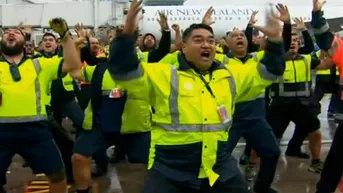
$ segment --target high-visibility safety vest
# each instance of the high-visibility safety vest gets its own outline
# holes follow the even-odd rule
[[[222,53],[224,53],[224,49],[220,46],[222,45],[216,45],[216,53],[224,54]]]
[[[233,116],[234,120],[247,120],[265,118],[265,110],[266,104],[265,97],[265,89],[261,89],[260,93],[255,97],[257,98],[252,98],[252,96],[242,96],[240,99],[236,100],[235,109],[234,115]],[[244,65],[252,65],[254,66],[259,63],[259,61],[263,58],[264,52],[265,51],[258,51],[260,52],[251,53],[246,57],[245,61],[243,61],[231,55],[228,56],[228,68],[231,69],[242,67]]]
[[[230,128],[234,109],[234,102],[242,97],[250,96],[254,98],[259,94],[261,90],[276,80],[276,76],[268,72],[261,63],[253,65],[245,65],[234,67],[231,71],[223,64],[216,62],[213,65],[213,72],[200,77],[188,64],[184,58],[178,58],[178,63],[166,65],[161,63],[154,64],[154,65],[143,63],[134,71],[118,76],[113,75],[113,78],[125,89],[132,93],[133,97],[146,101],[154,107],[155,111],[152,117],[151,143],[148,168],[151,169],[154,164],[161,164],[172,167],[182,168],[187,174],[190,173],[198,178],[208,178],[211,186],[218,180],[219,174],[213,170],[214,166],[227,158],[231,154],[227,150],[228,132]],[[172,175],[167,172],[166,175]]]
[[[99,57],[107,57],[108,56],[110,51],[110,47],[109,46],[105,46],[103,49],[103,53],[99,53],[98,56]]]
[[[329,69],[325,69],[327,70],[318,70],[316,73],[316,75],[322,76],[326,76],[331,74],[331,70]],[[320,57],[322,50],[319,50],[315,53],[318,58],[320,58]],[[338,68],[336,71],[336,75],[340,75],[339,74]]]
[[[62,80],[61,79],[64,89],[67,91],[74,91],[74,89],[73,78],[68,74],[65,75],[65,76],[61,78]],[[40,56],[40,57],[47,58],[56,59],[54,60],[59,61],[58,57],[59,58],[63,58],[57,55],[55,55],[51,57]],[[51,89],[51,84],[48,91],[48,95],[49,94]],[[58,63],[54,64],[56,65],[60,64]]]
[[[334,39],[330,48],[328,51],[328,52],[331,56],[332,62],[338,67],[338,71],[340,76],[340,84],[343,84],[343,41],[341,38],[334,36]]]
[[[167,55],[162,58],[159,62],[159,63],[168,64],[173,64],[177,63],[178,59],[178,53],[179,55],[180,51],[175,51],[175,52],[167,54]],[[224,64],[228,64],[227,63],[229,60],[229,58],[224,54],[216,53],[215,55],[215,59]]]
[[[322,16],[322,12],[313,12],[313,18],[312,25],[314,25],[314,29],[313,31],[315,35],[316,36],[320,36],[316,38],[319,45],[318,38],[323,37],[320,43],[324,43],[322,44],[326,46],[324,41],[328,42],[327,41],[327,38],[332,38],[329,36],[333,36],[333,38],[329,50],[328,48],[328,53],[331,57],[332,62],[337,66],[339,74],[339,95],[341,100],[343,100],[343,39],[340,37],[331,34],[329,25],[327,22],[323,25],[319,25],[326,19]],[[337,103],[335,115],[335,119],[339,121],[339,123],[341,123],[343,119],[343,107],[341,103],[342,102],[338,103]],[[317,26],[315,25],[318,24]]]
[[[91,82],[92,90],[91,99],[85,111],[85,118],[83,124],[83,128],[86,130],[90,130],[95,127],[99,127],[106,132],[119,132],[124,134],[131,133],[147,132],[151,130],[151,109],[147,102],[133,97],[129,91],[125,91],[115,83],[107,70],[106,64],[100,64],[95,66],[85,66],[82,71],[85,81]]]
[[[0,60],[0,91],[1,95],[0,116],[0,123],[10,123],[33,122],[47,119],[45,106],[48,99],[47,91],[52,80],[60,77],[60,66],[63,62],[63,58],[47,58],[39,57],[41,58],[29,59],[25,59],[17,66],[22,80],[14,81],[10,71],[10,64],[4,60]]]
[[[80,81],[81,86],[82,85],[87,85],[91,83],[88,82]],[[87,65],[87,63],[85,62],[82,63],[82,68],[86,67]]]
[[[278,79],[277,83],[273,83],[271,86],[271,90],[270,94],[271,96],[288,97],[309,97],[311,89],[312,83],[311,59],[311,55],[298,55],[295,59],[286,61],[286,68],[283,76]]]
[[[148,60],[149,52],[142,52],[138,47],[137,50],[137,55],[139,60],[144,62],[148,62]]]
[[[96,56],[96,58],[108,58],[108,52],[106,52],[105,53],[105,48],[107,48],[106,50],[109,51],[109,47],[107,46],[105,47],[104,47],[104,51],[103,53],[99,52]],[[80,81],[81,86],[82,85],[85,85],[90,84],[90,83],[82,81]],[[85,60],[82,64],[82,67],[86,67],[84,66],[88,65]]]

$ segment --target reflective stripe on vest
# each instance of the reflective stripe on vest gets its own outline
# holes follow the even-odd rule
[[[226,64],[229,62],[229,56],[228,58],[225,54],[223,63]]]
[[[37,58],[32,60],[34,64],[34,66],[37,76],[35,80],[35,86],[36,104],[36,115],[31,116],[19,117],[0,117],[0,123],[17,123],[32,122],[45,120],[48,118],[44,115],[42,115],[41,110],[41,90],[39,81],[38,77],[41,69],[38,59]]]
[[[139,52],[141,62],[142,61],[144,61],[144,53],[143,52]]]
[[[338,120],[342,121],[343,119],[343,114],[339,113],[335,113],[334,116],[335,119]]]
[[[279,78],[279,87],[278,96],[285,97],[305,96],[307,97],[310,96],[310,83],[309,85],[310,80],[308,80],[308,76],[310,72],[309,65],[308,67],[308,62],[306,57],[304,57],[304,64],[306,65],[305,72],[306,70],[306,75],[305,90],[303,91],[285,91],[284,86],[283,77]],[[275,96],[275,92],[271,92],[270,94],[271,96]]]
[[[138,48],[137,47],[137,51],[139,58],[140,61],[143,62],[145,61],[145,56],[144,52],[143,52]]]
[[[329,69],[325,69],[327,70],[319,70],[315,73],[318,75],[321,76],[326,76],[331,74],[331,70]]]
[[[156,125],[161,127],[170,132],[209,132],[222,131],[226,131],[230,128],[232,123],[232,119],[231,115],[228,115],[230,120],[230,121],[226,123],[214,124],[180,124],[179,115],[178,103],[179,95],[178,91],[179,89],[179,78],[177,72],[177,68],[174,66],[170,66],[172,67],[171,74],[171,86],[170,84],[171,93],[169,97],[169,101],[171,120],[171,124],[157,123],[155,123]],[[231,72],[227,69],[231,75],[228,79],[231,93],[232,95],[232,107],[234,104],[234,100],[236,93],[236,86]]]
[[[251,53],[251,54],[256,62],[258,62],[257,53],[255,52],[253,53]]]

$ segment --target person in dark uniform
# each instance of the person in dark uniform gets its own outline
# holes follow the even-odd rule
[[[267,117],[268,121],[273,129],[277,139],[281,140],[283,134],[291,121],[301,128],[306,130],[310,135],[309,137],[310,145],[309,145],[312,156],[312,161],[309,170],[311,171],[320,173],[322,169],[323,164],[320,159],[321,145],[320,121],[317,117],[317,110],[318,102],[311,89],[312,83],[312,73],[311,69],[326,69],[331,68],[333,64],[328,60],[324,60],[322,61],[310,55],[304,55],[298,54],[299,43],[296,36],[292,34],[292,40],[290,50],[287,55],[288,59],[286,62],[286,69],[283,77],[279,79],[278,83],[273,84],[270,89],[271,102],[268,110]]]

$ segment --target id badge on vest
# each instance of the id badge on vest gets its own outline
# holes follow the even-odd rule
[[[116,99],[119,98],[123,96],[123,90],[122,90],[119,88],[115,88],[113,89],[112,89],[109,95],[109,99],[110,98]]]
[[[221,119],[222,123],[228,123],[230,120],[228,112],[225,106],[226,105],[221,105],[217,106],[217,111]]]

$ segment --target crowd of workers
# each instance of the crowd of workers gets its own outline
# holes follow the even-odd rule
[[[159,21],[162,35],[158,46],[153,34],[140,35],[138,29],[138,13],[142,11],[141,1],[133,0],[127,15],[125,25],[108,31],[108,46],[99,46],[99,40],[89,35],[82,25],[75,26],[78,38],[72,40],[66,21],[61,18],[51,19],[50,25],[54,33],[46,32],[37,49],[30,40],[30,29],[23,27],[5,29],[1,41],[0,78],[0,185],[6,185],[6,172],[15,153],[21,155],[34,173],[45,173],[50,182],[50,193],[67,193],[66,182],[75,184],[77,193],[88,193],[91,177],[106,174],[109,161],[115,162],[121,187],[124,193],[249,193],[277,193],[272,186],[280,153],[279,142],[291,120],[297,127],[285,155],[302,158],[311,158],[308,170],[322,175],[317,187],[317,193],[333,193],[343,173],[343,159],[340,153],[343,143],[342,129],[343,107],[340,84],[343,76],[342,39],[331,32],[321,10],[324,3],[313,0],[312,25],[317,45],[321,49],[317,51],[304,23],[300,18],[295,20],[296,25],[291,25],[291,18],[286,5],[276,4],[279,14],[267,10],[266,26],[255,26],[257,11],[253,13],[245,30],[233,29],[222,39],[216,39],[210,26],[213,9],[209,7],[200,24],[193,24],[182,31],[176,23],[170,27],[166,15],[160,12]],[[320,160],[321,144],[320,119],[320,101],[325,93],[332,94],[327,116],[339,124],[325,164]],[[245,166],[245,177],[241,173],[231,153],[242,136],[247,144],[239,162]],[[76,130],[76,141],[70,138],[62,124],[63,117],[68,117]],[[309,141],[310,156],[300,149],[307,136]],[[112,161],[105,151],[111,146],[115,147]],[[175,42],[171,44],[170,28],[176,32]],[[92,172],[90,159],[96,162],[96,170]],[[300,47],[300,37],[298,32],[302,33],[304,46]],[[252,189],[247,184],[255,178],[255,183]],[[257,175],[255,165],[258,161],[261,165]],[[255,30],[262,32],[264,36],[255,34]],[[312,80],[314,71],[317,75],[316,80]],[[314,89],[311,81],[317,82]],[[3,187],[1,193],[6,191]]]

